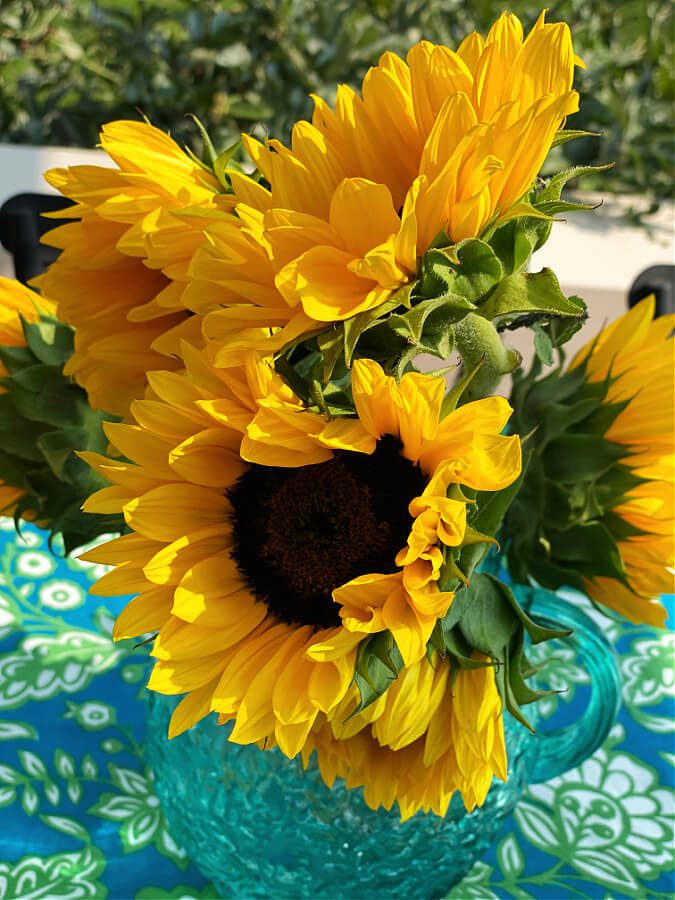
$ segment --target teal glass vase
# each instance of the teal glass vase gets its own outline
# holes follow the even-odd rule
[[[229,727],[218,726],[213,715],[176,739],[167,740],[168,721],[177,699],[150,693],[145,756],[155,775],[157,791],[173,835],[224,898],[329,898],[335,900],[444,897],[490,846],[506,816],[513,810],[528,783],[542,782],[578,765],[604,741],[615,719],[620,699],[620,680],[612,651],[598,627],[583,613],[554,594],[535,588],[515,587],[521,603],[538,620],[574,629],[564,643],[571,645],[591,678],[589,703],[579,720],[555,731],[532,734],[506,714],[505,729],[509,768],[508,782],[494,781],[484,805],[468,815],[459,796],[455,795],[445,818],[420,813],[402,823],[396,811],[372,810],[365,805],[361,790],[347,790],[339,779],[331,790],[326,787],[315,763],[304,771],[299,759],[289,760],[277,750],[262,752],[256,747],[228,743]],[[529,720],[536,722],[536,707],[527,707]]]

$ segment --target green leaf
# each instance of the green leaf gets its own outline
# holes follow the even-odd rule
[[[56,769],[60,776],[65,779],[72,777],[75,773],[75,759],[68,753],[57,747],[54,752],[54,761]]]
[[[38,734],[35,728],[30,723],[14,721],[5,721],[0,723],[0,741],[7,740],[38,740]],[[7,609],[6,605],[4,608]]]
[[[492,320],[500,320],[528,313],[538,313],[553,316],[567,316],[575,318],[583,316],[584,311],[573,301],[565,297],[560,288],[557,278],[551,269],[545,268],[537,273],[518,273],[505,277],[479,308],[480,315]]]
[[[25,784],[21,793],[21,805],[24,811],[28,816],[32,816],[36,811],[39,805],[39,797],[36,790],[29,784]]]

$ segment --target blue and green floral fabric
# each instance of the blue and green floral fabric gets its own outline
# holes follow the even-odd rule
[[[16,900],[102,898],[121,900],[212,898],[216,894],[168,833],[143,756],[144,707],[142,697],[148,649],[111,641],[112,621],[123,601],[103,602],[86,594],[103,568],[56,557],[48,550],[46,533],[26,525],[17,539],[11,520],[0,520],[0,898]],[[625,701],[619,719],[604,747],[581,766],[545,784],[531,786],[493,848],[450,895],[455,900],[482,898],[667,898],[673,897],[673,793],[675,676],[673,634],[604,620],[602,625],[620,652]],[[560,652],[547,670],[553,687],[562,690],[547,701],[542,714],[574,718],[588,681],[573,659]]]

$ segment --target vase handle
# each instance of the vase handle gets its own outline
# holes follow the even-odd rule
[[[598,626],[579,609],[550,592],[528,587],[513,585],[520,603],[535,619],[553,627],[567,627],[573,629],[572,634],[560,640],[575,650],[590,678],[591,685],[589,702],[580,719],[566,726],[546,732],[537,731],[538,756],[529,782],[540,783],[560,775],[577,766],[598,749],[607,737],[614,723],[621,704],[621,679],[613,649]]]

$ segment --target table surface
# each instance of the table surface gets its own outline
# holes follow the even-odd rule
[[[18,540],[11,521],[0,518],[0,804],[3,826],[0,830],[0,898],[113,898],[119,900],[214,898],[216,893],[167,832],[143,757],[143,678],[146,666],[127,644],[115,645],[110,638],[113,618],[123,602],[87,597],[87,589],[105,569],[51,555],[45,533],[25,525]],[[458,900],[481,898],[669,898],[673,896],[674,723],[674,634],[603,619],[603,628],[618,649],[623,679],[623,706],[617,723],[602,749],[580,767],[546,784],[533,786],[505,824],[494,847],[449,896]],[[548,669],[551,686],[566,690],[547,702],[544,713],[574,718],[584,701],[586,674],[562,653]]]

